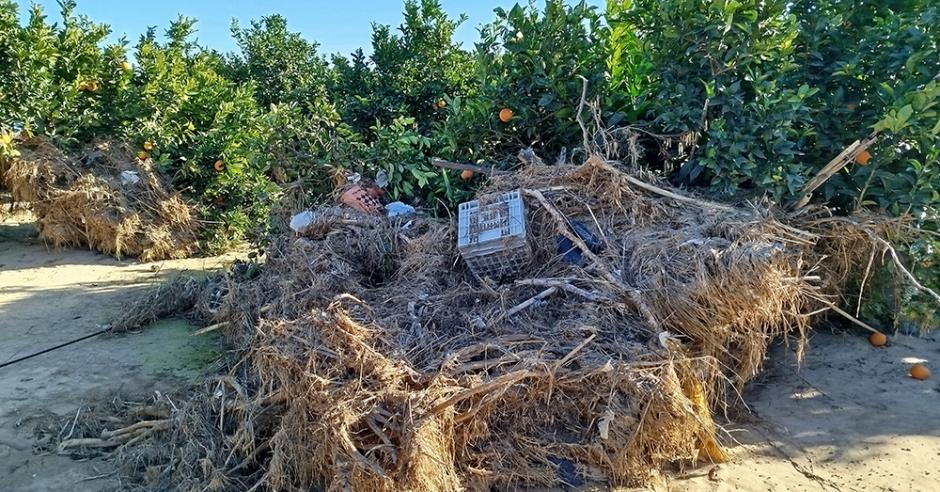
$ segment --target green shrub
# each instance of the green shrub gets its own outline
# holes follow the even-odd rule
[[[538,11],[532,3],[526,8],[517,4],[509,10],[495,9],[496,20],[481,30],[481,38],[477,45],[479,97],[489,110],[486,122],[474,121],[476,125],[489,126],[502,144],[495,152],[512,155],[520,148],[531,146],[546,154],[555,155],[564,147],[581,143],[581,131],[575,119],[583,87],[582,76],[588,80],[588,102],[604,97],[608,88],[607,51],[608,28],[603,23],[601,14],[583,1],[571,6],[560,0],[548,0],[543,11]],[[500,123],[497,116],[502,108],[510,108],[515,115],[509,123]],[[475,140],[475,130],[471,129],[466,140],[468,144]],[[475,104],[466,104],[473,113],[478,109]]]

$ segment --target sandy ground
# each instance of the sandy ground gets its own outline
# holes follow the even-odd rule
[[[163,322],[141,333],[118,336],[100,336],[0,369],[0,491],[78,490],[83,491],[116,490],[121,486],[116,474],[92,479],[115,471],[108,461],[74,461],[66,457],[35,452],[35,427],[50,414],[73,416],[80,406],[108,401],[117,396],[127,400],[145,399],[156,390],[173,392],[199,376],[217,355],[204,336],[194,340],[184,322]],[[121,261],[86,250],[50,250],[39,241],[26,213],[5,215],[0,222],[0,364],[98,330],[146,288],[175,274],[217,268],[233,257],[182,260],[140,264],[130,260]]]
[[[931,338],[895,337],[887,348],[872,348],[860,333],[834,334],[827,331],[815,333],[807,358],[799,369],[783,346],[773,350],[764,375],[752,384],[743,398],[752,413],[737,415],[727,429],[739,444],[729,447],[734,462],[684,471],[657,482],[655,491],[940,491],[940,333]],[[79,461],[35,451],[35,423],[50,412],[63,416],[72,415],[80,405],[115,397],[145,396],[156,390],[172,390],[197,377],[210,359],[179,323],[163,323],[139,334],[94,338],[0,370],[0,490],[27,491],[64,490],[94,491],[119,489],[121,484],[110,463],[104,460]],[[96,330],[151,283],[183,271],[214,268],[231,258],[136,264],[81,250],[51,251],[34,239],[27,217],[9,218],[0,223],[0,363]],[[922,383],[906,377],[908,364],[921,358],[934,367],[935,377]]]
[[[752,413],[737,419],[747,423],[727,426],[731,434],[740,444],[731,448],[733,462],[721,465],[708,477],[711,466],[691,471],[682,479],[673,478],[656,489],[681,491],[940,491],[940,335],[936,332],[928,338],[902,336],[892,337],[888,346],[874,349],[860,333],[836,334],[820,331],[814,335],[805,361],[798,367],[791,354],[781,346],[772,351],[764,375],[745,392],[744,399]],[[934,371],[933,379],[918,381],[906,376],[909,364],[924,360]]]

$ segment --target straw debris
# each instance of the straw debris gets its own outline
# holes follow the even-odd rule
[[[515,279],[502,284],[474,277],[460,260],[452,223],[420,217],[407,221],[369,217],[347,209],[318,209],[314,225],[301,237],[274,237],[258,274],[250,278],[233,271],[196,289],[213,302],[197,310],[207,323],[215,323],[244,354],[226,376],[207,384],[206,398],[196,398],[179,416],[174,445],[150,449],[144,462],[163,463],[162,486],[296,490],[318,485],[330,490],[433,491],[583,484],[641,485],[665,466],[727,460],[713,417],[762,366],[769,343],[787,337],[802,351],[812,316],[836,301],[851,272],[867,262],[871,239],[845,222],[828,220],[825,209],[804,209],[795,214],[759,205],[732,207],[669,190],[625,173],[619,165],[594,156],[581,166],[529,164],[517,172],[493,176],[481,195],[521,189],[526,201],[529,239],[535,258]],[[581,247],[586,260],[581,267],[564,261],[556,246],[563,235]],[[592,254],[570,226],[576,220],[602,237],[604,248]]]
[[[119,258],[126,256],[138,257],[142,261],[189,257],[197,251],[196,232],[198,224],[193,208],[172,190],[167,179],[153,169],[151,161],[139,161],[130,149],[118,143],[103,141],[90,146],[74,155],[67,155],[55,148],[47,138],[35,137],[22,140],[18,146],[20,156],[0,164],[0,177],[15,201],[29,202],[36,217],[40,237],[57,248],[85,246]]]

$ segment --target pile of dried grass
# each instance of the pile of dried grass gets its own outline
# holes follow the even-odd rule
[[[193,209],[173,191],[167,180],[152,168],[150,161],[139,161],[128,147],[112,142],[100,142],[73,156],[66,155],[44,138],[36,137],[21,141],[17,147],[21,155],[2,164],[0,175],[3,184],[11,193],[15,201],[29,202],[36,216],[40,237],[56,247],[72,247],[86,245],[93,249],[118,257],[129,256],[138,257],[143,261],[189,257],[197,251],[196,232],[198,224]],[[122,182],[122,171],[140,178],[136,183]]]
[[[216,294],[200,311],[247,351],[229,375],[207,383],[208,398],[195,400],[180,416],[171,447],[155,447],[135,464],[160,464],[163,471],[151,486],[205,486],[213,490],[259,486],[277,490],[307,489],[317,483],[329,489],[434,491],[600,482],[637,485],[668,464],[724,459],[711,415],[733,391],[760,371],[769,342],[791,336],[802,347],[811,316],[835,302],[848,271],[866,260],[864,232],[837,229],[823,209],[793,215],[755,206],[735,208],[690,198],[646,184],[597,157],[582,166],[529,166],[516,173],[492,178],[483,194],[523,188],[535,259],[514,282],[501,285],[474,277],[459,260],[451,223],[419,218],[404,224],[337,209],[323,209],[305,237],[275,239],[259,277],[241,281],[235,273],[203,288]],[[577,219],[602,236],[606,248],[595,255],[582,248],[589,263],[583,268],[561,261],[555,244],[560,234],[579,242],[567,223]]]

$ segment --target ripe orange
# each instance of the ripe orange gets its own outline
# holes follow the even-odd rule
[[[145,151],[149,151],[153,149],[154,145],[153,144],[151,141],[148,140],[144,142],[142,146]]]
[[[499,113],[499,117],[500,121],[504,123],[508,123],[513,117],[514,113],[511,109],[507,108],[503,108]]]
[[[121,65],[122,70],[127,71],[131,70],[132,66],[131,65],[128,61],[124,60],[126,61],[122,61],[120,67]]]
[[[142,161],[143,161],[149,158],[149,154],[147,152],[143,151],[139,151],[137,154],[137,158]]]
[[[224,170],[225,166],[225,164],[223,160],[218,160],[214,162],[213,168],[218,172],[220,172]]]
[[[887,341],[887,337],[883,333],[877,332],[870,335],[868,339],[872,346],[876,347],[880,347],[885,345]]]
[[[460,175],[461,179],[465,181],[469,180],[474,176],[474,172],[470,170],[463,170]]]
[[[871,158],[871,154],[866,150],[865,150],[857,154],[855,158],[855,162],[863,166],[867,165]]]
[[[914,364],[910,369],[910,376],[915,379],[920,380],[924,380],[928,379],[931,375],[930,370],[925,366],[921,364]]]

